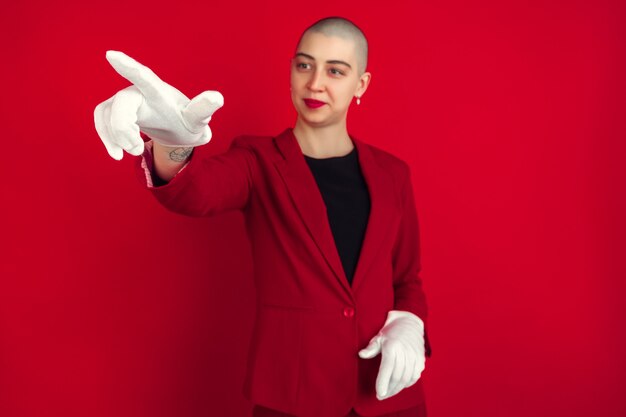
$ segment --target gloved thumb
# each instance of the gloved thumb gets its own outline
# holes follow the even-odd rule
[[[368,359],[374,357],[380,353],[381,349],[381,340],[380,336],[375,336],[370,342],[367,347],[359,351],[359,356],[364,359]]]
[[[201,132],[209,122],[214,112],[224,105],[224,99],[222,94],[216,91],[205,91],[192,99],[182,111],[182,115],[188,129],[195,133]]]

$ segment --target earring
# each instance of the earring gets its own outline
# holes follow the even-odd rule
[[[360,105],[360,96],[357,96],[357,100],[356,101],[357,105]]]

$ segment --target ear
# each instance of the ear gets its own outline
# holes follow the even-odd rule
[[[361,75],[355,92],[355,96],[362,97],[369,85],[371,80],[371,73],[367,72],[365,72],[365,73]]]

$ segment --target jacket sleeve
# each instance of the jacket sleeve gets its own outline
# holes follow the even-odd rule
[[[428,337],[428,330],[427,318],[428,308],[419,273],[421,268],[420,259],[419,227],[412,183],[410,167],[405,165],[402,193],[403,203],[402,216],[398,233],[393,248],[392,260],[393,264],[394,306],[394,310],[408,311],[418,316],[424,323],[425,353],[427,357],[431,357],[431,349]]]
[[[195,217],[216,215],[232,210],[243,209],[248,203],[252,189],[252,171],[256,162],[256,156],[242,135],[234,139],[227,151],[216,155],[210,155],[206,153],[206,149],[195,148],[188,161],[174,177],[168,182],[163,181],[156,175],[153,165],[152,141],[146,142],[144,153],[136,159],[135,170],[140,182],[147,188],[164,207],[176,213]]]

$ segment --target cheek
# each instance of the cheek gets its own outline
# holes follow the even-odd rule
[[[297,74],[292,74],[290,80],[290,85],[293,91],[294,90],[301,89],[303,86],[305,82],[302,77]]]
[[[290,82],[292,86],[296,84],[298,76],[297,78],[297,74],[298,75],[293,69],[290,72]]]
[[[336,97],[342,101],[346,102],[350,102],[352,99],[354,90],[353,86],[349,85],[344,85],[340,87],[342,88],[337,89],[336,92]]]

